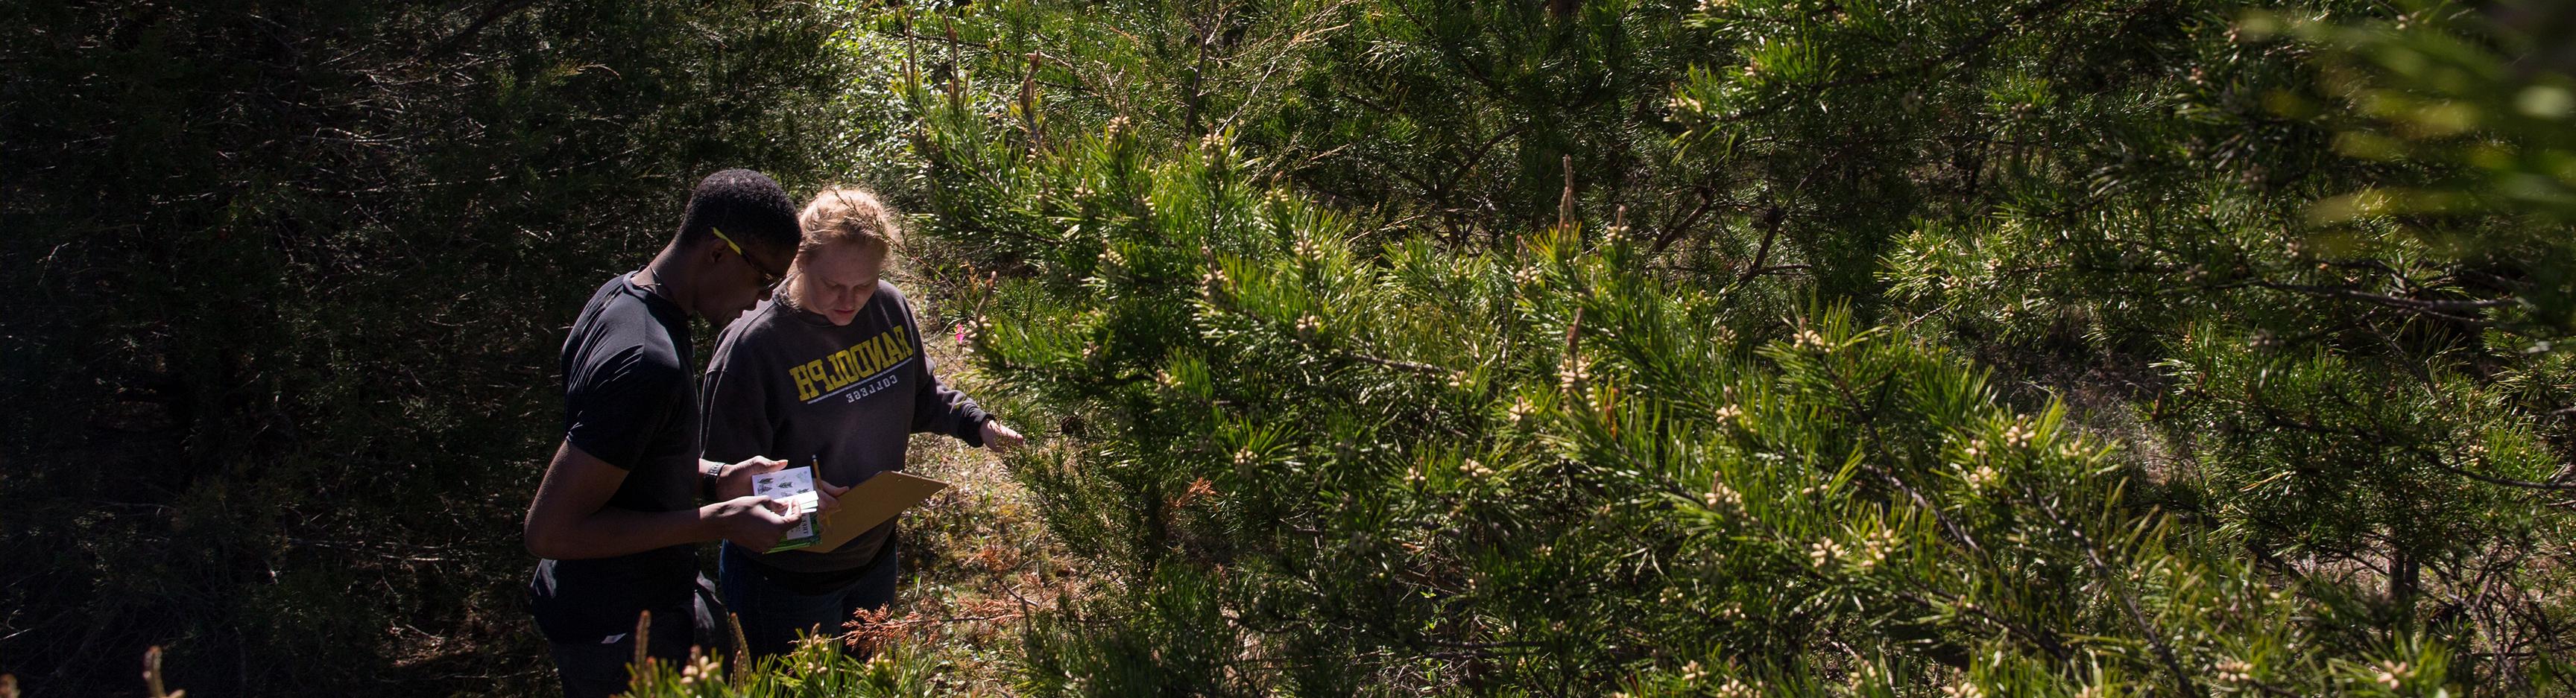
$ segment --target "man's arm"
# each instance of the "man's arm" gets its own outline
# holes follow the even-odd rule
[[[628,472],[579,449],[566,440],[554,456],[527,513],[523,529],[527,550],[538,557],[559,560],[604,558],[722,538],[758,551],[770,548],[799,518],[780,514],[785,506],[766,497],[743,496],[687,510],[664,512],[640,512],[606,505]]]

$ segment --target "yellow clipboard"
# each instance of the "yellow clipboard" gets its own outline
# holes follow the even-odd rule
[[[818,521],[817,543],[797,550],[815,553],[831,552],[856,537],[895,517],[903,511],[918,505],[934,494],[948,487],[946,483],[897,471],[885,471],[868,478],[839,497],[837,507]]]

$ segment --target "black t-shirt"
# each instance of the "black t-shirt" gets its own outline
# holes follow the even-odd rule
[[[695,506],[699,419],[688,316],[679,306],[632,283],[623,273],[597,290],[573,325],[561,357],[565,394],[565,439],[574,447],[628,472],[607,506],[642,512],[678,511]],[[676,545],[617,557],[580,560],[541,560],[528,588],[539,627],[554,641],[590,643],[632,631],[639,611],[689,603],[698,571],[693,545]]]

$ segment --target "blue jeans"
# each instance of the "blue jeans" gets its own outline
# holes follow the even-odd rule
[[[727,607],[739,618],[749,650],[754,658],[782,655],[792,650],[799,635],[837,635],[858,610],[885,610],[894,599],[900,564],[895,536],[889,536],[884,546],[855,581],[839,589],[809,596],[780,586],[751,565],[747,550],[725,542],[719,561],[720,583]]]

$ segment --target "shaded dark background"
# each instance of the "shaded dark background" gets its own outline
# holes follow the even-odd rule
[[[723,166],[760,168],[801,193],[816,181],[836,76],[832,9],[794,1],[322,2],[15,2],[0,4],[0,310],[0,652],[0,668],[34,696],[142,694],[139,666],[147,646],[166,645],[170,686],[201,695],[534,693],[552,682],[518,587],[528,565],[516,524],[560,424],[556,350],[579,302],[610,274],[640,265],[670,234],[690,183]]]

